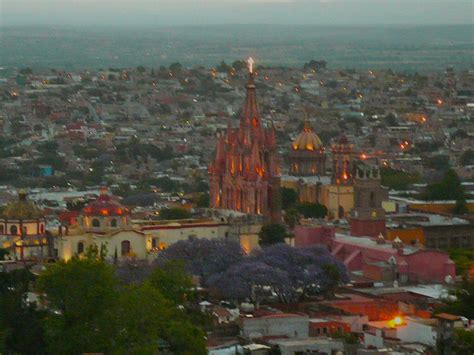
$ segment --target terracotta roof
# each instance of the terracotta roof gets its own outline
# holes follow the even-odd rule
[[[462,319],[460,318],[462,317],[446,313],[441,313],[434,315],[434,317],[450,321],[454,321]]]

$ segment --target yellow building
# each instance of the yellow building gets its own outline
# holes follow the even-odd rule
[[[325,185],[321,186],[321,196],[320,203],[326,206],[328,210],[328,215],[330,219],[335,218],[341,218],[347,216],[352,208],[354,207],[354,185],[340,185],[332,184],[330,185]]]
[[[229,223],[227,219],[223,218],[218,221],[213,219],[162,221],[136,221],[132,224],[129,210],[118,202],[115,198],[107,194],[107,189],[102,189],[99,198],[83,208],[79,221],[70,227],[62,227],[59,234],[55,239],[55,247],[58,252],[58,258],[67,260],[86,252],[89,247],[106,250],[106,258],[118,260],[132,258],[152,260],[162,250],[177,242],[191,238],[221,239],[228,238],[239,241],[245,252],[249,252],[258,247],[258,234],[262,224],[254,223],[241,224],[235,223]]]
[[[12,258],[20,260],[41,260],[52,256],[52,242],[51,238],[47,236],[45,227],[46,223],[43,213],[34,203],[28,201],[26,192],[20,190],[18,200],[8,203],[4,209],[0,212],[0,235],[1,247],[7,250]]]

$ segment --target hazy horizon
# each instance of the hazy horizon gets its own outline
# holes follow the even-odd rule
[[[472,25],[473,6],[471,1],[459,0],[280,0],[145,0],[124,0],[120,1],[110,0],[94,1],[88,0],[0,0],[0,26],[60,25],[85,26],[172,26],[264,24],[275,25],[310,25],[333,26],[376,25],[454,25],[463,24]]]

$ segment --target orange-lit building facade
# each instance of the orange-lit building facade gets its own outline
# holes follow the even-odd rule
[[[249,214],[268,216],[273,221],[281,221],[281,211],[279,194],[280,184],[280,161],[277,151],[275,132],[273,128],[265,128],[262,124],[257,102],[255,85],[253,72],[250,70],[249,80],[246,87],[246,99],[240,120],[239,128],[232,128],[230,124],[225,134],[219,137],[216,152],[215,159],[209,164],[210,196],[210,204],[212,208],[235,210]]]

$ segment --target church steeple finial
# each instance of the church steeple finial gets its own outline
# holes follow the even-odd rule
[[[246,98],[244,108],[241,119],[241,127],[248,127],[249,123],[254,129],[260,129],[261,127],[260,116],[257,103],[256,96],[255,84],[254,79],[254,67],[253,69],[254,62],[253,58],[250,57],[247,62],[248,64],[249,76],[249,80],[246,87],[247,91],[246,94]]]
[[[312,131],[312,128],[308,118],[307,110],[305,109],[303,110],[304,114],[304,132],[308,132]]]
[[[249,57],[247,61],[249,73],[252,77],[253,72],[253,68],[254,60],[252,57]]]

